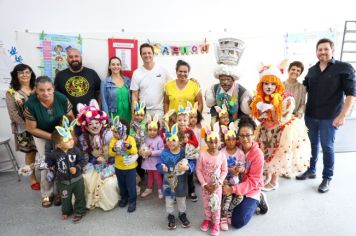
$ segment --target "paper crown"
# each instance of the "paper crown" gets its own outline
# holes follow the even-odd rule
[[[149,128],[153,128],[157,129],[158,127],[158,116],[156,113],[153,118],[153,120],[150,114],[147,114],[146,119],[147,123],[147,127]]]
[[[219,45],[217,48],[217,63],[220,64],[232,65],[236,65],[238,64],[243,52],[245,47],[245,43],[243,41],[236,38],[224,38],[217,40],[219,41]]]
[[[145,102],[139,102],[139,103],[135,101],[134,104],[134,114],[145,114],[144,107],[145,109]]]
[[[217,139],[219,140],[219,133],[220,129],[219,126],[219,122],[216,122],[215,124],[214,122],[213,129],[211,129],[210,125],[207,124],[204,128],[205,128],[205,130],[207,137],[206,135],[206,140]]]
[[[72,131],[74,126],[77,124],[77,120],[75,118],[69,125],[69,120],[64,114],[62,121],[62,126],[57,126],[55,127],[59,134],[60,135],[63,137],[63,142],[67,142],[72,138],[71,131]]]
[[[224,125],[221,126],[222,134],[223,132],[225,140],[229,138],[227,137],[236,137],[236,133],[237,131],[235,126],[233,122],[231,122],[229,126],[230,127],[227,127]]]

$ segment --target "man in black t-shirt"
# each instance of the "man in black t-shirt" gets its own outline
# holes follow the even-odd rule
[[[79,50],[74,48],[67,49],[67,62],[69,67],[65,70],[61,71],[56,75],[54,83],[55,89],[65,95],[69,99],[73,106],[73,110],[75,117],[77,114],[77,103],[89,104],[90,99],[96,99],[100,103],[99,99],[100,85],[101,81],[97,73],[93,70],[89,68],[82,66],[82,58]]]

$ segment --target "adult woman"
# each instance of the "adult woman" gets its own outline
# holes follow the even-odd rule
[[[31,95],[25,104],[24,118],[25,117],[26,130],[34,136],[34,140],[41,160],[44,161],[46,139],[47,140],[51,140],[51,135],[55,128],[61,121],[64,114],[70,119],[74,119],[74,116],[72,112],[72,106],[68,99],[63,94],[54,91],[54,86],[52,80],[46,76],[41,76],[36,79],[35,88],[35,94]],[[53,183],[49,183],[46,179],[48,170],[45,169],[41,171],[41,184],[42,206],[45,207],[50,207],[52,203],[53,191]]]
[[[131,104],[130,87],[130,79],[122,75],[122,67],[121,60],[117,57],[112,57],[109,61],[108,73],[109,75],[106,79],[101,82],[101,91],[102,109],[110,116],[118,116],[126,121],[130,124],[131,118],[131,112],[130,108]]]
[[[36,147],[32,135],[25,130],[25,119],[23,115],[24,109],[24,105],[28,98],[33,92],[35,86],[35,82],[36,76],[31,67],[25,64],[16,65],[11,73],[11,78],[10,87],[7,91],[6,96],[6,100],[7,108],[10,118],[11,122],[12,132],[15,137],[16,150],[20,151],[25,153],[25,161],[26,165],[33,165],[35,161],[36,151]],[[34,170],[29,177],[30,182],[30,186],[32,190],[40,190],[40,185],[37,181]]]
[[[283,82],[286,91],[291,93],[293,95],[295,102],[295,107],[293,113],[296,116],[300,118],[304,115],[305,107],[306,89],[304,85],[298,82],[298,77],[303,73],[304,67],[302,63],[298,61],[294,61],[289,65],[288,70],[288,78],[287,80]]]
[[[178,59],[176,66],[177,80],[172,80],[166,83],[164,87],[164,113],[167,113],[168,110],[173,109],[178,112],[178,106],[181,105],[184,107],[187,107],[187,100],[192,104],[198,101],[198,111],[201,113],[203,109],[203,101],[201,92],[200,87],[197,82],[189,79],[188,77],[190,70],[190,65],[186,62]]]
[[[258,207],[260,207],[260,213],[265,214],[268,209],[265,199],[265,196],[260,192],[263,185],[263,176],[262,178],[264,159],[263,154],[254,140],[254,133],[256,125],[250,117],[244,116],[240,120],[238,126],[238,131],[239,141],[237,145],[245,153],[245,170],[243,173],[242,181],[234,186],[224,185],[223,190],[224,195],[235,194],[245,196],[242,202],[233,209],[231,220],[231,225],[236,228],[240,228],[247,224]],[[240,168],[234,171],[241,172]]]

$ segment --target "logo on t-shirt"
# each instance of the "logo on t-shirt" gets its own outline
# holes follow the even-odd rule
[[[80,76],[73,76],[66,81],[65,85],[65,89],[69,95],[75,97],[79,97],[83,96],[87,94],[89,90],[89,84],[88,80],[84,77]]]

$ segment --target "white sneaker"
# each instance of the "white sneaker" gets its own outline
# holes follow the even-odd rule
[[[162,191],[162,189],[159,189],[158,192],[158,197],[159,199],[163,199],[164,197]]]
[[[151,194],[152,194],[153,190],[151,189],[147,189],[149,188],[145,189],[145,190],[141,195],[141,197],[146,197]]]

